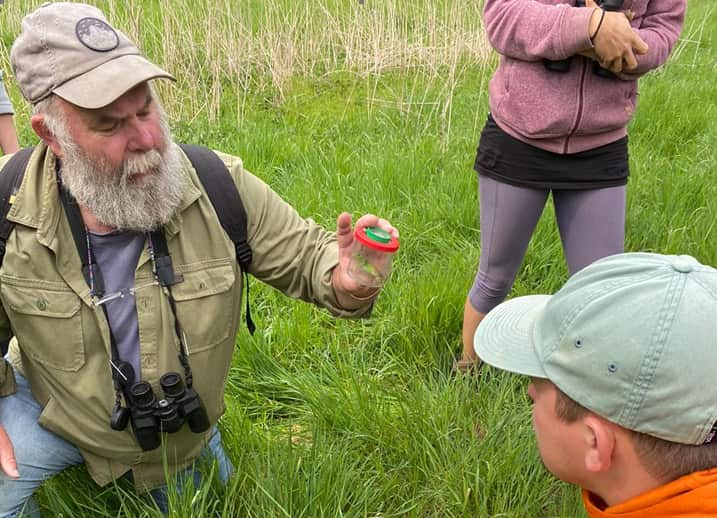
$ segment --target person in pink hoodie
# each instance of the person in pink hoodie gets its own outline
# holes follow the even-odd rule
[[[600,6],[591,0],[485,0],[484,25],[490,43],[500,55],[500,64],[489,84],[490,113],[482,132],[474,167],[479,175],[481,253],[478,271],[465,303],[463,323],[463,353],[455,368],[466,371],[480,362],[472,347],[474,333],[484,316],[506,298],[522,262],[532,234],[551,191],[566,260],[571,275],[597,259],[624,251],[625,198],[628,168],[627,125],[636,110],[637,78],[665,63],[682,29],[687,0],[601,0]]]

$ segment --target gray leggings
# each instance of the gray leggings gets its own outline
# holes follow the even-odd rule
[[[544,208],[550,190],[512,186],[481,175],[479,179],[481,250],[479,269],[469,294],[471,305],[478,311],[485,314],[504,300],[511,288],[525,255],[530,239]],[[557,222],[568,267],[571,275],[601,257],[623,252],[624,246],[625,206],[626,190],[624,186],[585,190],[552,190]]]

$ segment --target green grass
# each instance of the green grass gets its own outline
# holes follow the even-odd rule
[[[487,82],[496,60],[478,61],[475,48],[444,64],[406,54],[406,67],[385,56],[373,73],[358,61],[351,66],[346,56],[363,48],[326,42],[350,40],[349,22],[354,19],[359,37],[377,20],[400,28],[407,41],[418,41],[421,17],[432,3],[400,3],[406,10],[371,7],[359,12],[357,2],[320,2],[328,9],[314,13],[284,1],[234,3],[211,0],[212,5],[242,6],[250,19],[238,24],[267,49],[267,55],[247,58],[247,75],[222,68],[222,52],[214,47],[174,48],[174,43],[206,38],[199,32],[161,37],[158,5],[168,7],[171,2],[145,2],[148,17],[141,34],[148,52],[180,74],[178,88],[161,87],[178,140],[206,145],[242,156],[247,167],[270,184],[303,213],[332,228],[339,211],[373,212],[389,218],[400,230],[402,239],[392,278],[369,320],[357,322],[336,321],[322,311],[288,299],[254,281],[252,303],[259,330],[253,338],[240,331],[226,395],[227,413],[219,424],[237,473],[227,488],[211,483],[173,499],[173,516],[320,516],[499,517],[583,516],[577,490],[554,480],[542,467],[532,436],[525,380],[487,368],[480,380],[450,377],[451,357],[459,351],[462,307],[480,256],[476,179],[472,166],[477,138],[487,111]],[[717,91],[713,85],[717,14],[710,0],[692,0],[683,37],[668,67],[641,80],[639,109],[630,133],[631,177],[628,190],[627,249],[692,254],[705,263],[717,264],[715,224],[717,220]],[[82,469],[75,469],[45,484],[38,497],[47,516],[152,516],[159,515],[125,485],[97,488]],[[512,295],[554,292],[567,277],[552,210],[549,206],[537,229]],[[272,68],[266,27],[330,16],[339,18],[341,30],[318,41],[291,34],[298,49],[314,49],[317,58],[305,67],[297,65],[279,74]],[[481,27],[475,2],[437,2],[436,19],[445,21],[461,5],[466,13],[454,25]],[[0,10],[0,38],[9,45],[20,9],[11,2]],[[11,90],[19,109],[18,123],[23,144],[34,141],[26,120],[27,108]],[[143,4],[138,1],[117,7],[115,15],[136,30],[127,18]],[[175,10],[176,28],[190,15]],[[394,40],[376,36],[376,46]],[[216,25],[232,31],[226,20]]]

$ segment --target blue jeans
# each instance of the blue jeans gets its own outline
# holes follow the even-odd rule
[[[15,394],[0,399],[0,422],[4,427],[12,442],[20,475],[20,479],[12,479],[0,472],[0,518],[21,516],[34,518],[40,516],[39,510],[32,497],[33,493],[46,480],[70,467],[84,463],[82,456],[75,446],[40,425],[38,419],[42,409],[31,393],[28,381],[16,371],[17,389]],[[233,467],[222,447],[220,432],[214,427],[202,457],[216,460],[220,480],[225,484],[233,471]],[[184,483],[191,478],[197,488],[201,482],[201,473],[193,466],[177,475],[176,486],[180,492]],[[164,513],[168,513],[167,486],[162,486],[151,491],[150,495],[157,505]]]

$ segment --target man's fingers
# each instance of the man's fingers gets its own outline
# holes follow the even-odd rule
[[[397,230],[393,225],[391,225],[389,221],[383,218],[380,218],[377,225],[384,230],[390,234],[397,238],[399,238],[398,228]]]
[[[353,240],[353,229],[351,225],[352,221],[349,213],[344,212],[337,218],[337,239],[339,243],[339,247],[345,247],[350,245]],[[372,214],[364,214],[355,222],[355,227],[358,228],[377,226],[381,228],[397,238],[399,237],[398,230],[387,220],[383,218],[379,218]]]
[[[9,476],[13,478],[19,478],[16,461],[12,444],[4,428],[0,424],[0,469]]]
[[[345,212],[339,215],[337,219],[337,227],[336,234],[339,248],[343,248],[347,247],[351,244],[353,239],[352,235],[351,216],[349,213]]]
[[[355,227],[360,228],[378,225],[379,219],[376,215],[370,214],[365,214],[360,217],[356,222]]]

